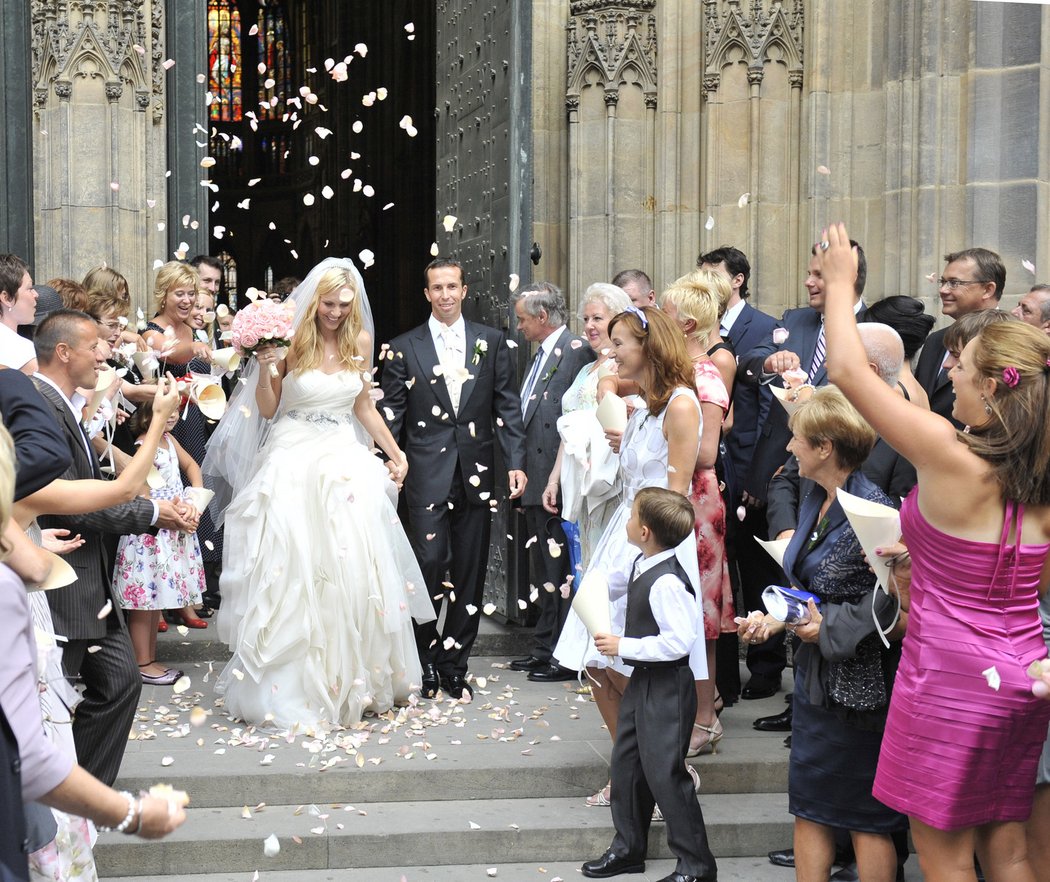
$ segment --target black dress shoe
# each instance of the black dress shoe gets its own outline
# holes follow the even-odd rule
[[[791,749],[791,742],[792,736],[789,734],[784,740],[783,744],[785,748]]]
[[[775,679],[765,677],[753,676],[741,692],[741,698],[745,700],[753,700],[767,698],[777,693],[781,689],[779,677]]]
[[[424,699],[431,699],[435,697],[440,688],[440,678],[436,666],[432,663],[423,663],[422,668],[421,694]]]
[[[841,869],[831,875],[830,878],[831,882],[859,882],[860,877],[857,863],[852,861],[843,865]],[[904,882],[904,865],[898,864],[896,875],[897,882]]]
[[[516,671],[529,672],[547,667],[550,663],[531,655],[524,658],[514,660],[510,662],[509,668]]]
[[[781,850],[768,852],[768,857],[771,864],[775,866],[787,868],[794,868],[795,864],[794,848],[789,848]]]
[[[473,697],[473,692],[472,688],[463,676],[457,675],[442,677],[441,685],[445,692],[453,699],[463,699],[465,693],[467,701]]]
[[[618,856],[608,850],[601,858],[584,863],[581,869],[583,876],[590,878],[606,878],[624,874],[642,873],[645,869],[645,862]]]
[[[570,670],[554,664],[548,664],[542,668],[533,670],[527,675],[527,679],[534,682],[558,682],[575,680],[577,676],[576,672]]]
[[[774,715],[758,718],[753,723],[753,728],[759,731],[768,732],[787,732],[791,731],[792,725],[792,707],[789,705],[782,713]]]
[[[716,882],[716,876],[707,876],[703,877],[680,873],[676,871],[656,881],[659,882]]]

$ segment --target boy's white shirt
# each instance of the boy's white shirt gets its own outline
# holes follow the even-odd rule
[[[688,656],[697,638],[698,616],[698,604],[696,598],[688,591],[679,577],[669,573],[658,578],[650,590],[649,601],[653,616],[660,630],[659,634],[650,637],[636,638],[621,637],[618,654],[621,658],[644,662],[672,661]],[[636,562],[635,577],[640,576],[653,567],[675,556],[675,549],[668,549]]]

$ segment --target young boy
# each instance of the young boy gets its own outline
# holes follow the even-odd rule
[[[659,804],[666,822],[669,847],[678,859],[676,870],[658,882],[715,882],[717,871],[714,857],[709,848],[703,816],[684,762],[696,711],[695,679],[689,665],[689,655],[698,633],[700,611],[687,575],[675,557],[674,550],[694,529],[693,505],[682,495],[665,489],[646,488],[638,492],[627,525],[628,540],[643,552],[636,560],[628,587],[624,637],[598,633],[594,644],[604,655],[619,656],[634,669],[621,703],[611,764],[611,803],[616,835],[606,855],[582,865],[582,874],[589,879],[644,872],[648,830],[655,804]]]

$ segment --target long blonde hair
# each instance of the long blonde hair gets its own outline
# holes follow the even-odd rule
[[[334,291],[348,290],[352,297],[351,310],[338,329],[337,336],[340,363],[365,373],[371,368],[358,350],[358,338],[362,330],[361,312],[356,279],[349,270],[336,267],[325,272],[318,282],[314,295],[297,327],[288,356],[296,363],[294,370],[298,373],[321,367],[324,359],[324,341],[318,328],[317,313],[320,300]]]

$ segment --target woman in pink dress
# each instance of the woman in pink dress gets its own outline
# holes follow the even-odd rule
[[[953,416],[968,427],[959,434],[946,419],[908,403],[870,372],[852,311],[855,262],[844,225],[832,226],[817,250],[825,285],[828,374],[881,436],[916,467],[919,482],[901,510],[902,534],[912,558],[909,619],[873,789],[874,797],[908,816],[926,882],[975,880],[974,851],[989,879],[1034,882],[1026,853],[1024,823],[1031,812],[1036,768],[1050,717],[1050,706],[1033,695],[1027,667],[1047,655],[1038,612],[1039,589],[1048,583],[1050,537],[1050,337],[1019,321],[990,325],[965,346],[950,373],[955,395]],[[994,266],[982,265],[978,257],[966,257],[958,288],[994,284]]]
[[[715,752],[724,732],[717,715],[719,709],[715,681],[716,644],[720,633],[736,633],[735,614],[725,548],[726,520],[725,506],[716,469],[722,425],[730,407],[730,398],[722,375],[709,353],[712,333],[717,334],[720,306],[728,297],[728,284],[721,275],[705,271],[697,271],[674,282],[663,294],[662,309],[681,326],[686,338],[686,348],[694,367],[695,384],[703,421],[700,449],[689,494],[696,516],[696,539],[702,598],[709,678],[697,682],[698,709],[688,756]]]

